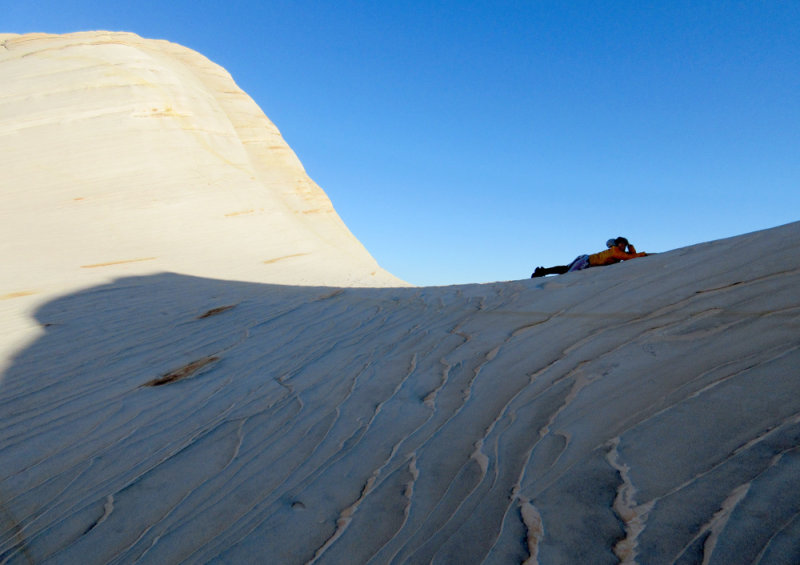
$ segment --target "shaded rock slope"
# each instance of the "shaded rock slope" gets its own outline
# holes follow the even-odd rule
[[[7,563],[243,563],[797,563],[800,556],[800,300],[800,223],[555,278],[481,285],[385,289],[297,287],[223,281],[169,274],[125,278],[53,300],[35,313],[44,334],[15,358],[0,387],[0,558]]]

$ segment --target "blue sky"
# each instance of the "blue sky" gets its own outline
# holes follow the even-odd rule
[[[607,238],[623,234],[644,251],[662,251],[800,220],[800,1],[491,1],[394,2],[333,0],[327,1],[36,1],[0,0],[0,32],[66,32],[99,29],[127,31],[184,44],[225,67],[279,128],[313,179],[327,192],[343,220],[385,269],[418,286],[527,278],[535,266],[568,263],[578,254],[601,250]]]

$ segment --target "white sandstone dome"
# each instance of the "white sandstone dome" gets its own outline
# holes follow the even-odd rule
[[[194,51],[166,41],[147,40],[130,33],[86,32],[63,35],[0,35],[0,163],[3,204],[0,220],[5,267],[0,278],[0,296],[18,297],[66,290],[121,276],[165,271],[215,278],[294,285],[357,286],[396,286],[405,284],[382,269],[341,221],[324,192],[311,180],[278,131],[250,97],[237,87],[228,72]]]

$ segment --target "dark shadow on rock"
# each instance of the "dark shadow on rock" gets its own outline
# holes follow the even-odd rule
[[[787,269],[784,255],[750,267],[752,272],[708,270],[705,281],[682,279],[672,285],[658,267],[672,260],[666,257],[562,280],[549,289],[530,281],[439,289],[298,287],[214,280],[171,274],[124,278],[52,300],[34,314],[44,334],[17,355],[0,382],[0,563],[255,562],[305,563],[324,552],[321,562],[412,561],[482,562],[503,555],[522,561],[537,551],[541,563],[614,562],[628,551],[638,551],[642,562],[693,561],[713,553],[726,563],[745,554],[747,561],[790,562],[797,556],[800,460],[798,454],[796,269]],[[625,295],[651,288],[649,310],[629,308]],[[598,311],[596,295],[608,296]],[[693,259],[703,265],[705,250]]]
[[[130,548],[142,534],[142,526],[132,519],[131,531],[106,532],[101,526],[121,517],[125,494],[145,483],[149,505],[164,512],[178,504],[168,486],[148,479],[164,461],[186,459],[181,466],[190,472],[174,490],[185,496],[223,469],[237,448],[237,425],[274,407],[282,423],[298,403],[287,381],[299,365],[279,353],[295,339],[312,325],[325,324],[324,332],[336,333],[335,313],[315,313],[315,305],[348,292],[365,298],[408,293],[408,289],[350,289],[286,286],[213,280],[166,273],[126,278],[55,299],[41,307],[34,315],[45,333],[16,357],[0,382],[0,560],[40,562],[49,558],[78,562],[102,562],[128,547],[127,558],[144,552],[140,545]],[[228,353],[253,334],[269,334],[262,351],[237,359]],[[262,396],[265,408],[243,409],[256,389],[269,389]],[[217,435],[213,449],[193,450],[206,436]],[[290,314],[295,316],[288,327],[269,332]],[[157,509],[150,520],[163,518]],[[141,501],[131,507],[140,512]],[[99,537],[87,534],[103,530]]]

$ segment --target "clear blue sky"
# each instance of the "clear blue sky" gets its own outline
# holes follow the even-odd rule
[[[535,266],[568,263],[578,254],[601,250],[607,238],[624,234],[643,251],[662,251],[800,220],[800,1],[466,1],[175,1],[0,0],[0,32],[62,32],[102,29],[128,31],[189,46],[225,67],[279,128],[312,177],[331,198],[341,217],[383,267],[419,286],[527,278]]]

